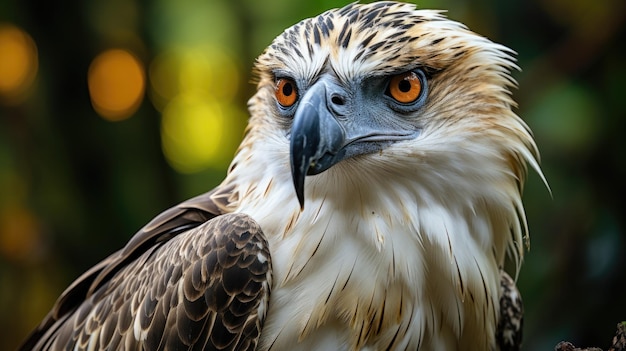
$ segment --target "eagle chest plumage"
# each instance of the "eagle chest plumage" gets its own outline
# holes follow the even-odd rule
[[[242,206],[241,212],[253,213],[266,234],[272,249],[273,285],[269,309],[260,345],[262,349],[320,349],[370,350],[389,349],[403,350],[408,349],[434,350],[447,349],[493,349],[500,278],[500,269],[490,251],[492,246],[479,247],[477,242],[464,243],[447,235],[443,228],[469,230],[465,219],[435,217],[430,208],[421,209],[418,199],[420,188],[410,189],[411,180],[401,186],[389,181],[372,184],[372,180],[386,175],[364,174],[357,176],[337,166],[329,171],[329,178],[307,178],[306,207],[301,211],[289,188],[282,189],[273,182],[270,191],[259,185],[247,198],[254,199],[254,192],[260,197],[259,204],[277,203],[283,206]],[[459,255],[456,250],[480,250]],[[426,221],[421,223],[420,211],[425,212]],[[270,184],[269,177],[256,185]],[[471,262],[461,261],[472,255]],[[272,175],[271,179],[279,179],[280,175]]]
[[[25,342],[21,350],[520,350],[522,303],[513,280],[502,269],[507,253],[520,268],[528,236],[521,196],[528,164],[541,175],[536,145],[526,124],[513,112],[511,70],[517,69],[510,50],[474,33],[434,11],[416,10],[414,5],[391,2],[352,4],[298,23],[277,37],[256,62],[257,92],[248,102],[251,116],[245,137],[223,182],[213,190],[167,210],[148,223],[124,247],[79,277],[61,296],[49,314]]]

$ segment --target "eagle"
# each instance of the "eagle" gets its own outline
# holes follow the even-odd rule
[[[84,273],[63,292],[52,309],[27,339],[20,350],[518,350],[521,342],[522,302],[514,280],[502,268],[509,259],[517,275],[528,243],[528,228],[521,196],[529,166],[544,179],[539,164],[539,153],[530,129],[517,114],[511,91],[517,84],[510,74],[517,69],[513,51],[475,33],[462,24],[449,19],[440,11],[419,9],[408,3],[377,2],[369,4],[353,3],[301,21],[281,33],[255,61],[256,92],[249,101],[250,117],[246,132],[223,181],[215,189],[167,209],[142,228],[120,249]]]

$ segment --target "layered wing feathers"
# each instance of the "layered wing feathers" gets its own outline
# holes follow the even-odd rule
[[[256,347],[267,308],[271,278],[271,262],[267,242],[258,224],[245,214],[227,214],[216,217],[216,210],[210,202],[204,201],[210,197],[210,193],[172,208],[156,218],[134,237],[125,248],[106,259],[79,278],[59,299],[53,310],[25,343],[21,350],[176,350],[251,350]]]

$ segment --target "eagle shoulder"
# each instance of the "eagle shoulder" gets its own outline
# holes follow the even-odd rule
[[[61,295],[53,309],[23,345],[21,350],[41,350],[74,349],[78,350],[131,349],[192,349],[196,347],[212,349],[238,350],[255,349],[266,314],[271,282],[271,258],[266,238],[259,225],[248,215],[237,213],[221,214],[217,205],[209,200],[214,191],[190,200],[162,213],[135,235],[123,249],[110,256],[81,276]]]

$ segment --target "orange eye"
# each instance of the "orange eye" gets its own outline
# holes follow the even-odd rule
[[[388,94],[397,101],[401,103],[411,103],[417,100],[420,96],[422,92],[422,82],[419,75],[412,71],[393,76],[390,81],[388,89]]]
[[[298,97],[296,84],[292,79],[282,78],[277,81],[275,89],[275,95],[278,102],[281,106],[286,107],[290,107],[296,103]]]

